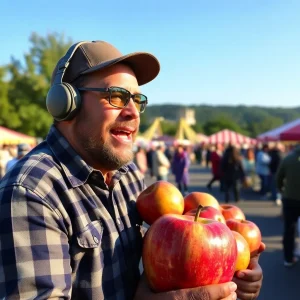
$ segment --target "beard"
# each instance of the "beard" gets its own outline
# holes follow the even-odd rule
[[[134,156],[133,147],[129,148],[127,147],[118,151],[111,143],[109,138],[105,141],[103,137],[99,138],[99,134],[91,131],[83,130],[81,126],[78,123],[77,132],[78,132],[77,139],[83,149],[84,153],[88,156],[93,163],[93,165],[105,170],[112,171],[117,170],[128,163],[133,160]],[[110,131],[111,128],[117,124],[113,124],[106,130]],[[124,122],[122,122],[122,125],[125,125]],[[128,124],[130,122],[125,122]]]

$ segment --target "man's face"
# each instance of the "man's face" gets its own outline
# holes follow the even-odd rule
[[[90,91],[82,93],[82,105],[79,114],[75,119],[74,130],[76,149],[89,165],[105,173],[119,168],[133,159],[133,143],[138,131],[140,120],[140,115],[132,99],[126,107],[122,109],[111,106],[108,101],[109,93],[91,92]],[[128,67],[124,65],[118,64],[100,72],[95,72],[85,85],[85,87],[90,87],[107,88],[113,86],[125,88],[133,94],[140,92],[136,78],[132,70]]]

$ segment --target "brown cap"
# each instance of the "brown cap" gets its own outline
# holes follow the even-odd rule
[[[158,74],[160,69],[160,65],[156,57],[149,53],[143,52],[135,52],[130,54],[124,55],[112,45],[104,41],[83,42],[76,50],[69,64],[63,77],[63,82],[71,83],[81,75],[86,74],[109,67],[120,62],[125,63],[130,66],[135,74],[139,85],[142,85],[147,83],[154,79]],[[51,84],[52,86],[57,70],[57,69],[61,62],[66,57],[62,57],[57,64],[52,75]]]

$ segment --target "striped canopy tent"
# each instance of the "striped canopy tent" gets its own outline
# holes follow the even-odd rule
[[[5,127],[0,126],[0,145],[6,144],[9,145],[16,145],[20,143],[26,143],[33,147],[34,146],[38,143],[37,142],[36,138],[28,135],[23,134],[13,130],[9,129]]]
[[[279,141],[280,139],[280,135],[283,134],[283,133],[293,129],[300,125],[300,119],[296,119],[296,120],[290,122],[261,134],[258,136],[257,137],[258,140],[263,142],[274,141]]]
[[[300,141],[300,124],[297,125],[281,133],[279,138],[281,142],[282,141]]]
[[[223,144],[242,145],[246,144],[248,145],[252,145],[256,144],[256,140],[247,136],[241,134],[227,129],[224,129],[208,137],[206,142],[209,144]]]

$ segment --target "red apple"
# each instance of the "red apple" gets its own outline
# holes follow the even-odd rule
[[[221,222],[224,224],[226,224],[226,222],[221,212],[217,209],[211,206],[206,206],[202,208],[200,212],[199,217],[203,218],[210,219]],[[184,214],[184,215],[188,215],[195,216],[197,212],[198,209],[193,209],[185,213]]]
[[[201,218],[196,214],[195,218],[187,215],[179,215],[169,214],[161,217],[153,223],[145,235],[142,254],[144,269],[151,288],[156,292],[162,292],[179,289],[190,288],[231,281],[235,271],[235,267],[237,256],[237,246],[233,235],[228,227],[223,223],[212,220]]]
[[[239,233],[245,238],[248,243],[250,251],[251,256],[255,255],[260,247],[260,246],[262,239],[260,230],[257,225],[253,222],[246,220],[245,220],[230,219],[226,221],[226,224],[230,229]]]
[[[166,181],[157,181],[141,192],[137,199],[136,203],[137,209],[141,217],[144,221],[150,225],[157,219],[163,215],[168,214],[178,214],[182,215],[184,208],[184,200],[182,195],[180,191],[172,184]]]
[[[235,231],[232,231],[233,234],[235,238],[237,245],[237,252],[238,250],[236,265],[235,271],[244,270],[249,266],[250,260],[250,249],[248,243],[243,236],[239,233]]]
[[[245,215],[241,209],[238,206],[226,204],[221,204],[220,207],[220,209],[225,219],[226,220],[230,219],[234,219],[245,220],[246,219]]]
[[[193,209],[197,209],[199,205],[206,206],[211,206],[217,208],[215,209],[219,209],[219,202],[211,195],[207,193],[201,192],[192,192],[185,196],[184,201],[184,213],[189,211]]]

